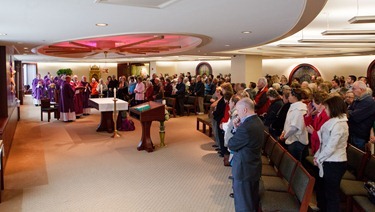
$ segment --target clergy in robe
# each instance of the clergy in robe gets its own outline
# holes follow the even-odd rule
[[[81,85],[80,81],[78,79],[77,75],[74,75],[73,78],[74,79],[70,82],[73,89],[75,93],[74,98],[74,103],[75,113],[77,118],[81,117],[83,114],[83,89],[84,89]]]
[[[61,90],[60,112],[60,116],[64,122],[70,121],[74,121],[76,118],[75,110],[74,105],[74,97],[75,93],[70,83],[71,79],[71,77],[69,75],[65,77],[65,81],[62,83]]]
[[[43,97],[44,93],[44,86],[43,79],[42,79],[40,74],[37,74],[36,78],[33,79],[32,84],[32,92],[33,102],[35,105],[36,106],[40,105],[41,103],[40,99]]]
[[[92,91],[91,91],[92,89],[90,85],[87,81],[87,78],[84,76],[82,76],[82,79],[80,83],[80,86],[84,88],[83,91],[82,95],[83,97],[83,115],[89,115],[90,113],[90,107],[88,105],[90,95]],[[96,88],[95,89],[96,91]]]
[[[50,102],[56,102],[55,95],[56,90],[56,86],[55,83],[50,83],[47,90],[47,96],[50,100]]]

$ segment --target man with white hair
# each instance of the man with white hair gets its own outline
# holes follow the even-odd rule
[[[269,99],[267,98],[268,84],[267,80],[265,77],[261,77],[258,79],[258,83],[257,85],[258,91],[254,99],[255,105],[255,111],[260,117],[264,117],[264,116],[268,110],[270,103]]]
[[[349,138],[349,142],[360,149],[365,150],[365,144],[369,141],[370,135],[370,130],[374,123],[375,119],[375,102],[371,95],[368,92],[366,84],[362,81],[357,81],[353,83],[352,90],[355,96],[355,99],[351,106],[348,108],[348,112]]]
[[[264,138],[263,129],[263,123],[254,111],[254,103],[250,98],[246,97],[238,101],[235,107],[237,111],[239,119],[234,121],[235,132],[228,142],[228,148],[234,152],[232,163],[233,189],[234,197],[235,211],[258,211],[259,201],[259,182],[262,170],[261,153]]]

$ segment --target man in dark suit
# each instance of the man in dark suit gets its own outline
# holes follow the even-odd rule
[[[178,82],[176,86],[177,92],[176,90],[176,94],[175,92],[177,104],[177,109],[178,115],[183,116],[184,114],[184,102],[186,89],[185,88],[185,84],[183,82],[183,77],[181,76],[178,77]]]
[[[234,151],[232,162],[233,188],[235,205],[235,211],[257,211],[259,206],[259,182],[261,175],[262,164],[261,161],[261,149],[264,138],[263,127],[264,129],[263,123],[254,111],[254,102],[249,98],[243,98],[236,104],[239,120],[235,120],[235,129],[234,136],[229,141],[228,146],[230,150]]]

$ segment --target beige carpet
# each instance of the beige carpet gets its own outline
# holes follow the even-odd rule
[[[228,195],[231,191],[231,183],[228,179],[230,168],[222,166],[222,161],[211,146],[213,142],[209,137],[196,130],[196,116],[172,118],[166,123],[166,147],[157,149],[151,153],[136,150],[141,135],[141,128],[138,121],[135,121],[136,130],[131,132],[120,132],[121,138],[112,139],[110,134],[105,132],[97,133],[95,130],[99,122],[100,114],[94,108],[91,115],[70,123],[65,123],[53,119],[50,123],[46,122],[47,115],[44,116],[44,122],[40,122],[40,108],[31,105],[31,99],[28,95],[25,100],[25,105],[21,106],[21,119],[17,128],[5,173],[5,189],[2,193],[2,202],[0,206],[0,211],[133,211],[234,211],[233,200]],[[153,122],[151,132],[152,139],[155,145],[159,144],[159,122]]]

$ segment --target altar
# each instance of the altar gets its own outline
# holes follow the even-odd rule
[[[98,132],[102,131],[106,131],[109,133],[113,132],[114,128],[113,116],[114,104],[113,98],[90,98],[89,101],[89,107],[95,108],[96,109],[101,112],[101,118],[100,122],[96,131]],[[117,99],[116,104],[116,109],[118,113],[117,120],[117,126],[121,126],[121,116],[120,111],[123,111],[128,110],[128,104],[125,100]]]

